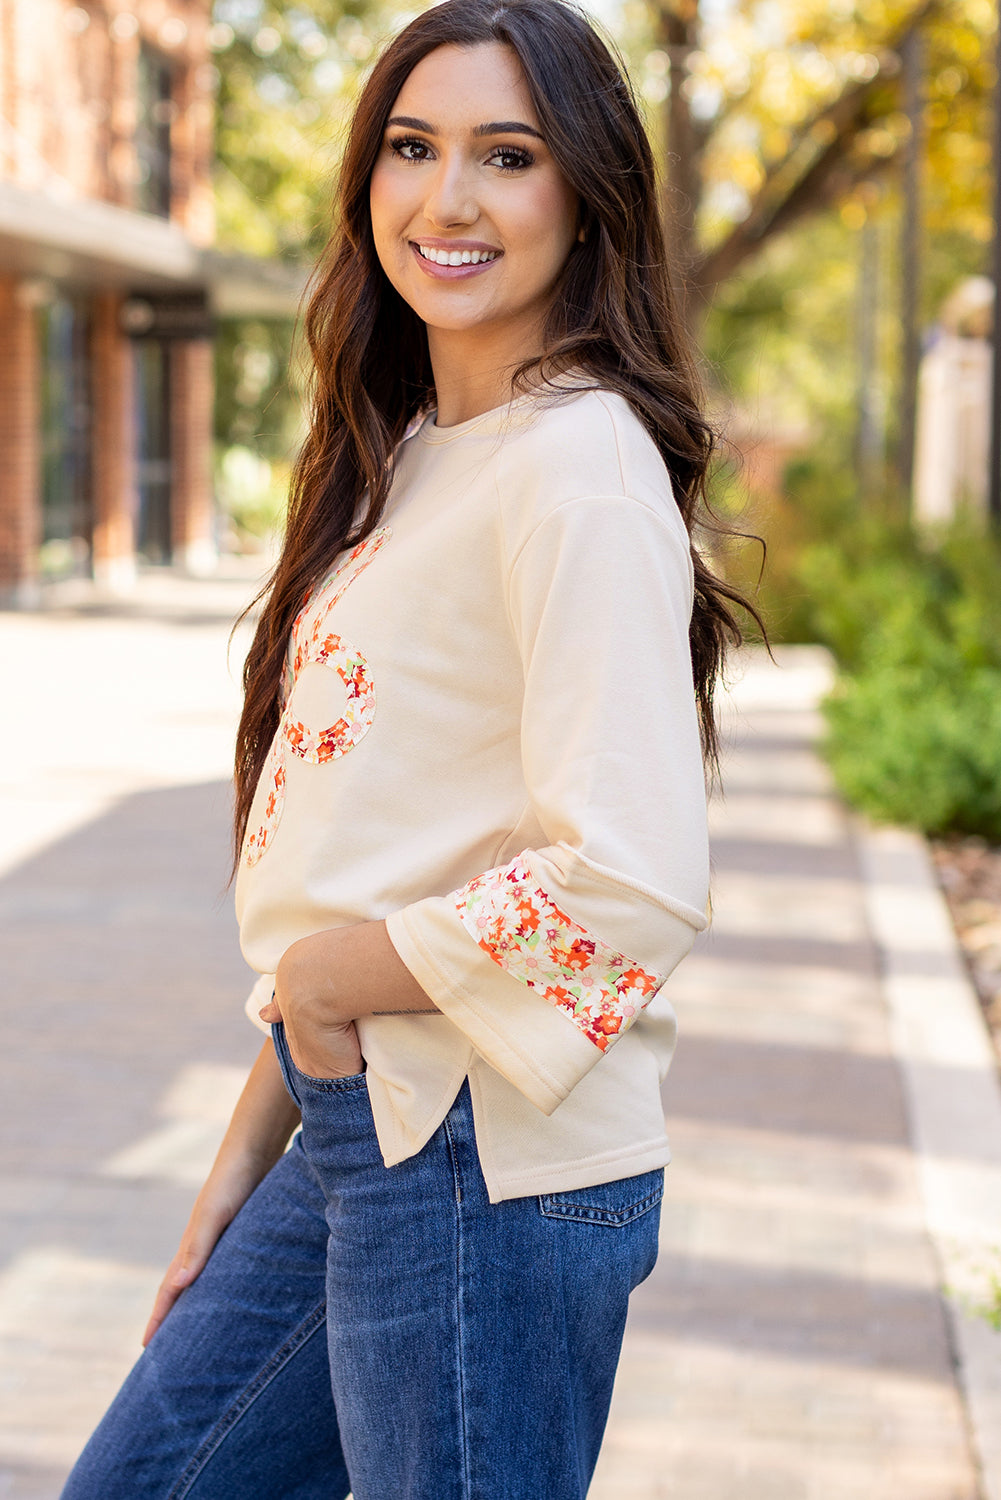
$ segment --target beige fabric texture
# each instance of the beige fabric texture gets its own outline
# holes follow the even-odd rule
[[[262,976],[247,1005],[254,1021],[284,948],[310,932],[384,918],[395,948],[442,1015],[367,1018],[358,1023],[376,1128],[387,1167],[419,1151],[440,1123],[466,1077],[470,1081],[480,1159],[491,1200],[578,1188],[651,1169],[670,1160],[658,1088],[674,1049],[676,1026],[668,977],[705,924],[708,878],[705,792],[688,646],[693,584],[687,537],[661,457],[624,399],[594,390],[526,398],[454,428],[438,429],[430,417],[401,445],[380,533],[311,597],[292,643],[286,725],[256,793],[247,835],[265,834],[238,871],[237,906],[244,956]],[[523,947],[512,909],[509,949],[478,943],[461,894],[469,882],[518,858],[529,886],[590,938],[657,982],[652,998],[598,1044],[570,1003],[546,998],[547,959]],[[525,982],[527,961],[538,961],[540,981]]]

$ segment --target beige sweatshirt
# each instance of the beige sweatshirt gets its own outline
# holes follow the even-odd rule
[[[384,521],[307,599],[292,631],[282,720],[255,795],[236,890],[243,952],[262,977],[247,1003],[251,1019],[271,995],[271,979],[286,946],[310,932],[385,918],[393,946],[442,1014],[368,1018],[358,1022],[376,1128],[387,1168],[422,1149],[469,1077],[480,1159],[491,1200],[581,1187],[646,1171],[670,1160],[658,1087],[675,1047],[676,1023],[666,980],[705,924],[708,875],[705,797],[688,643],[693,584],[687,537],[662,459],[625,400],[594,390],[546,399],[527,397],[455,427],[438,429],[430,417],[400,446]]]

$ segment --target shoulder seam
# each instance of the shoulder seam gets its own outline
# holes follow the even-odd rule
[[[627,493],[619,437],[618,426],[614,412],[608,404],[606,397],[608,393],[597,387],[594,393],[598,401],[602,406],[611,422],[616,453],[616,457],[623,494]]]
[[[680,542],[670,521],[647,503],[626,492],[611,494],[591,494],[575,496],[562,502],[542,517],[523,540],[517,552],[510,562],[509,575],[513,574],[527,546],[543,527],[568,508],[591,502],[628,502],[647,514],[671,537]],[[684,520],[678,516],[684,529]]]

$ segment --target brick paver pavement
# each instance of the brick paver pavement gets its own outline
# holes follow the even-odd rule
[[[727,800],[715,804],[715,929],[673,980],[684,1036],[665,1096],[676,1160],[668,1175],[661,1262],[635,1300],[610,1428],[590,1500],[975,1500],[977,1492],[888,1037],[848,824],[810,747],[818,658],[793,654],[782,672],[755,666],[736,695],[743,715],[727,765]],[[0,1061],[0,1500],[53,1500],[75,1452],[133,1357],[149,1301],[257,1041],[239,1015],[247,976],[237,950],[226,880],[227,769],[238,696],[224,663],[226,624],[240,586],[170,584],[148,584],[137,615],[0,616],[0,649],[15,729],[0,748],[0,903],[5,1043]]]
[[[589,1500],[949,1500],[975,1500],[978,1491],[907,1131],[900,1076],[892,1052],[849,822],[812,747],[820,728],[814,705],[827,680],[824,660],[817,652],[780,650],[781,671],[758,659],[735,689],[729,713],[724,798],[713,800],[714,925],[672,980],[682,1037],[664,1095],[675,1160],[668,1172],[658,1268],[636,1296],[606,1444]]]

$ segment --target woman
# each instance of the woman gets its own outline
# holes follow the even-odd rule
[[[729,592],[691,547],[711,447],[665,266],[650,152],[627,85],[595,32],[560,0],[449,0],[415,20],[382,54],[360,98],[342,170],[338,219],[306,319],[316,376],[310,432],[296,467],[286,540],[248,659],[237,758],[238,909],[244,953],[262,976],[248,1008],[269,1035],[157,1299],[143,1355],[67,1484],[67,1499],[318,1497],[363,1500],[574,1500],[585,1495],[601,1443],[630,1290],[652,1269],[667,1145],[658,1090],[676,1035],[664,981],[705,924],[707,864],[702,753],[714,757],[712,691],[726,639],[737,635]]]

